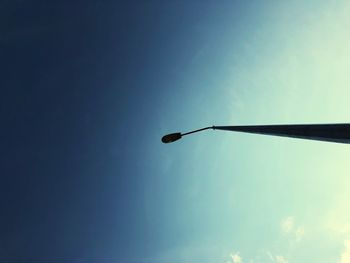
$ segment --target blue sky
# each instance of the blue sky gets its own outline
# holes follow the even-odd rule
[[[168,132],[185,131],[212,125],[349,122],[350,42],[348,13],[350,6],[346,1],[223,1],[219,4],[208,1],[158,1],[123,3],[107,1],[62,1],[55,3],[10,1],[2,3],[2,71],[0,104],[2,117],[0,194],[2,215],[0,219],[0,262],[77,262],[81,263],[138,262],[181,262],[266,263],[321,262],[350,263],[349,161],[350,149],[348,145],[216,131],[204,132],[169,145],[162,144],[159,139]]]

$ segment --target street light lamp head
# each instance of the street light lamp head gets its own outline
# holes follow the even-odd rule
[[[180,132],[176,132],[178,133],[174,133],[168,134],[162,137],[162,142],[165,143],[171,143],[182,138],[182,136]]]

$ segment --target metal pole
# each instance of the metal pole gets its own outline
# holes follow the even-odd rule
[[[220,130],[240,132],[257,134],[278,136],[295,138],[313,140],[350,144],[350,124],[296,124],[298,125],[291,124],[286,125],[267,125],[245,126],[214,126],[213,129]]]
[[[168,143],[173,142],[182,138],[182,136],[191,134],[210,129],[217,130],[231,131],[276,136],[287,137],[311,140],[325,141],[330,142],[350,144],[350,123],[345,123],[343,124],[298,124],[276,125],[265,125],[243,126],[215,126],[207,127],[200,129],[188,132],[183,134],[179,132],[163,136],[162,140],[164,143]]]

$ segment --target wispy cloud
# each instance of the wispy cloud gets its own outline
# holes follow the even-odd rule
[[[288,263],[288,261],[282,256],[277,255],[275,258],[275,262],[278,263]]]
[[[294,217],[290,216],[285,218],[281,221],[280,227],[282,233],[292,239],[291,241],[294,242],[300,242],[304,236],[305,234],[305,230],[304,226],[298,225],[296,225]]]
[[[345,246],[344,250],[341,255],[341,258],[340,263],[350,263],[350,240],[345,240],[344,242],[344,246]]]
[[[274,255],[270,252],[268,250],[266,253],[270,261],[270,262],[277,263],[288,263],[288,262],[283,256],[279,255]]]
[[[305,230],[303,226],[301,226],[297,228],[295,232],[295,241],[298,242],[302,240],[302,239],[305,234]]]
[[[291,233],[293,231],[294,227],[294,218],[292,217],[288,217],[284,219],[281,222],[281,229],[282,233],[287,234]]]
[[[238,254],[240,253],[233,253],[235,254],[231,254],[232,263],[243,263],[242,257]]]

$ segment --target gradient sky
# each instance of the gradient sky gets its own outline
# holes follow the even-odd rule
[[[161,144],[160,137],[167,133],[217,125],[350,122],[350,3],[346,1],[147,1],[131,1],[127,4],[115,1],[11,1],[0,3],[1,88],[0,103],[1,122],[0,205],[0,262],[73,263],[173,263],[178,262],[207,263],[350,263],[350,145],[216,131],[204,132],[169,145]]]

